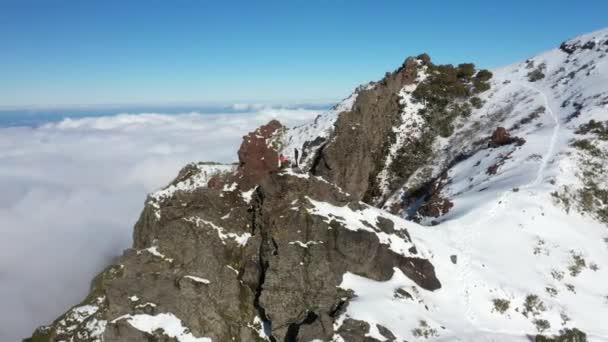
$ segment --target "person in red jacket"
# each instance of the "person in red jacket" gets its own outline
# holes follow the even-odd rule
[[[280,154],[279,156],[280,168],[283,169],[289,167],[289,161],[284,155]]]

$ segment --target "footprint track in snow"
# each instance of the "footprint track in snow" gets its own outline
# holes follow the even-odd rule
[[[483,217],[470,224],[467,224],[462,235],[457,240],[458,248],[462,254],[461,258],[462,260],[458,277],[462,284],[460,292],[464,299],[465,310],[465,314],[468,320],[473,324],[477,321],[477,317],[471,304],[474,287],[471,281],[472,269],[472,257],[470,253],[471,247],[478,236],[480,227],[496,216],[500,210],[500,208],[508,205],[513,192],[510,190],[502,193],[493,205]],[[550,161],[554,156],[559,134],[561,128],[560,121],[554,113],[547,95],[540,89],[531,85],[522,83],[514,83],[522,88],[531,90],[537,93],[542,99],[546,109],[546,113],[550,115],[554,123],[553,130],[548,149],[543,155],[534,180],[519,187],[528,191],[541,185],[544,178],[545,171]]]

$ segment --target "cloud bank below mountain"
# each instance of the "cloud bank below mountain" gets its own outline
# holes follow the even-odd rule
[[[223,114],[188,113],[172,115],[155,113],[127,114],[69,119],[36,127],[0,127],[0,213],[0,291],[0,322],[0,340],[17,340],[31,333],[36,326],[47,323],[70,306],[80,301],[87,292],[90,280],[110,260],[131,244],[132,227],[143,205],[146,194],[168,183],[187,162],[198,161],[236,162],[236,151],[243,135],[274,117],[289,126],[313,119],[320,110],[253,107],[250,112]]]

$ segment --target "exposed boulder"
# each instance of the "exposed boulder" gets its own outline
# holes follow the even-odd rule
[[[493,146],[500,146],[508,144],[510,141],[510,135],[504,127],[497,127],[495,131],[493,132],[491,137],[490,140],[490,145]]]
[[[571,54],[575,52],[578,48],[580,44],[579,43],[579,42],[570,43],[568,42],[562,42],[560,45],[560,50],[570,55]]]
[[[443,196],[442,191],[445,186],[450,184],[450,180],[445,172],[439,177],[431,181],[417,190],[412,192],[405,196],[401,204],[408,214],[408,219],[421,223],[428,218],[438,218],[448,213],[454,206],[453,202]],[[432,225],[437,221],[431,221]]]
[[[453,206],[453,202],[448,199],[444,198],[439,195],[432,195],[426,202],[423,206],[421,206],[417,212],[420,216],[427,217],[432,217],[437,218],[448,213]]]
[[[503,127],[497,127],[495,131],[492,134],[489,140],[488,147],[497,147],[511,144],[515,144],[519,146],[523,145],[525,143],[525,139],[517,137],[511,137],[508,131]]]
[[[243,138],[243,142],[238,150],[239,166],[235,179],[242,189],[248,190],[269,173],[278,170],[280,166],[279,161],[279,155],[276,148],[270,145],[274,135],[278,133],[283,127],[277,120],[272,120],[267,124],[260,127]]]

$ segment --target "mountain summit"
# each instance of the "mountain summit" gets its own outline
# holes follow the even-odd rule
[[[238,153],[239,164],[192,163],[184,168],[170,185],[148,197],[135,228],[133,246],[94,279],[89,296],[46,327],[37,328],[30,341],[474,341],[608,341],[608,179],[604,171],[608,165],[608,28],[566,41],[557,48],[516,64],[493,70],[479,70],[472,64],[436,65],[427,54],[407,58],[401,66],[380,80],[359,87],[346,99],[308,124],[288,129],[275,120],[244,137]]]

